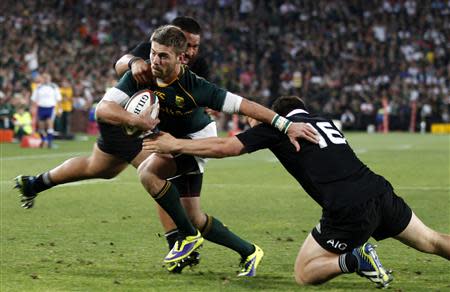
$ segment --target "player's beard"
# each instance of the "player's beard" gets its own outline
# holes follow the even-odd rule
[[[152,65],[152,72],[153,76],[162,80],[164,80],[170,77],[173,73],[175,66],[171,67],[165,67],[167,68],[159,67],[153,67]]]

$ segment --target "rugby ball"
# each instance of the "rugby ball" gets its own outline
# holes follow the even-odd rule
[[[127,102],[124,108],[127,111],[134,114],[139,115],[151,106],[155,105],[151,111],[149,116],[153,119],[157,119],[159,112],[159,102],[157,96],[150,90],[143,90],[134,94]],[[136,135],[147,135],[152,133],[151,130],[144,133],[139,129],[135,127],[131,126],[123,126],[124,130],[126,134],[131,136]]]

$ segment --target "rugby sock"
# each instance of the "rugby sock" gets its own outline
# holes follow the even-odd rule
[[[173,184],[168,181],[167,180],[165,184],[158,194],[153,197],[154,199],[167,213],[170,216],[177,227],[179,232],[187,236],[196,235],[197,231],[188,218],[184,208],[181,204],[180,200],[180,196],[178,190]]]
[[[232,232],[221,222],[215,218],[207,215],[207,220],[204,227],[202,228],[201,232],[204,238],[210,241],[215,243],[229,248],[235,251],[240,254],[242,258],[246,258],[248,255],[252,254],[255,250],[254,245],[242,239]]]
[[[164,235],[168,244],[169,248],[169,250],[171,250],[175,244],[175,243],[177,240],[179,234],[178,233],[178,229],[173,229],[173,230],[166,232]]]
[[[46,190],[54,186],[55,184],[51,181],[50,176],[48,171],[37,176],[33,182],[33,190],[38,193]]]
[[[356,256],[351,253],[353,252],[347,252],[349,253],[341,254],[339,257],[339,262],[338,260],[339,266],[340,268],[343,273],[351,273],[355,272],[358,265],[358,262]]]

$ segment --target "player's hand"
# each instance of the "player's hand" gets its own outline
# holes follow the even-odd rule
[[[146,84],[150,83],[153,79],[153,77],[151,69],[151,64],[147,63],[144,59],[138,59],[132,63],[131,66],[131,71],[134,79],[140,84]]]
[[[159,104],[153,104],[143,111],[138,115],[134,125],[131,125],[141,129],[139,130],[147,131],[152,130],[159,124],[160,120],[157,118],[155,119],[151,118],[151,113],[154,109],[154,107],[159,107]]]
[[[298,141],[296,140],[301,139],[305,139],[310,142],[316,144],[320,143],[319,142],[319,138],[315,129],[311,126],[305,123],[301,122],[300,123],[296,122],[297,123],[292,123],[288,130],[287,136],[288,135],[291,142],[295,147],[298,152],[300,149],[300,145]]]
[[[177,139],[168,133],[162,131],[157,134],[143,140],[143,148],[141,149],[149,151],[153,153],[160,153],[167,154],[171,153],[176,152],[176,145]]]

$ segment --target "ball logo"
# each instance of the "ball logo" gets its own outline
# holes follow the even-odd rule
[[[331,239],[327,241],[327,244],[329,244],[334,248],[344,251],[347,247],[347,244],[339,241],[337,240]]]
[[[149,95],[145,94],[140,97],[140,99],[133,112],[136,114],[140,114],[144,106],[149,99],[150,97]]]

